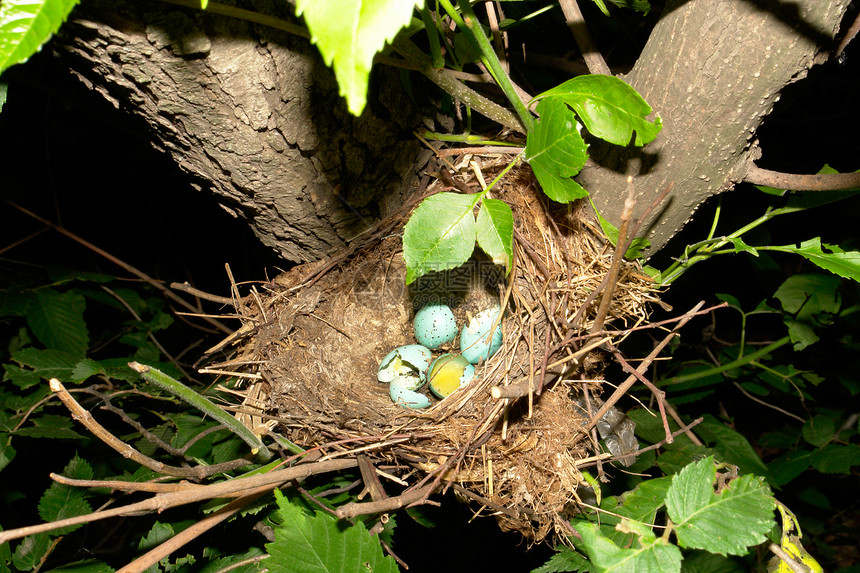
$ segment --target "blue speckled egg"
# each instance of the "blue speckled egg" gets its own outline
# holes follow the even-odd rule
[[[428,375],[429,386],[432,393],[440,398],[445,398],[457,389],[471,381],[475,374],[475,368],[463,355],[444,354],[432,362]]]
[[[429,366],[432,354],[429,349],[421,345],[414,344],[396,348],[382,359],[378,372],[378,381],[388,383],[399,377],[411,378],[413,381],[411,390],[417,390],[426,380],[426,372]]]
[[[397,377],[390,383],[389,393],[392,400],[395,404],[412,409],[418,409],[425,408],[430,406],[430,401],[428,397],[409,388],[411,384],[410,377]]]
[[[476,364],[481,361],[486,361],[502,346],[502,330],[500,324],[490,335],[490,330],[501,311],[500,307],[493,307],[477,314],[463,329],[460,336],[461,354],[472,364]]]
[[[456,321],[452,311],[447,305],[430,304],[421,308],[416,314],[414,321],[414,329],[415,337],[419,344],[431,349],[435,349],[454,340],[457,333]]]

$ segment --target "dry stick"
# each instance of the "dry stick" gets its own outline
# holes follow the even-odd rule
[[[581,52],[590,73],[595,74],[600,74],[611,75],[611,72],[602,55],[597,49],[586,26],[584,19],[576,0],[560,0],[560,4],[567,23]]]
[[[197,298],[221,304],[233,305],[234,301],[231,297],[226,297],[207,293],[196,288],[187,283],[180,283],[174,282],[170,284],[170,288],[184,292]]]
[[[847,46],[860,32],[860,15],[859,13],[840,42],[835,53],[837,58],[841,55]]]
[[[244,507],[256,500],[272,489],[268,486],[263,486],[252,491],[228,504],[214,513],[205,517],[154,548],[117,571],[117,573],[141,573],[209,530],[238,512]]]
[[[159,493],[179,491],[185,491],[201,487],[201,485],[188,483],[165,483],[143,482],[132,482],[120,480],[86,480],[69,478],[58,474],[51,473],[50,477],[55,481],[62,484],[77,487],[89,487],[108,488],[112,490],[127,491],[138,491],[155,493]]]
[[[514,509],[506,507],[497,503],[458,484],[452,484],[452,487],[459,493],[489,508],[494,511],[498,512],[515,519],[522,519],[522,515],[530,516],[534,516],[535,512],[528,508],[522,507],[518,507]]]
[[[182,477],[191,477],[201,479],[226,470],[215,466],[199,466],[192,468],[186,468],[168,465],[146,456],[116,437],[97,422],[71,395],[64,387],[60,381],[55,378],[49,381],[50,388],[70,411],[73,418],[85,426],[90,432],[123,456],[159,473]],[[248,465],[247,460],[242,460],[241,465]],[[229,469],[235,469],[242,466],[234,466]]]
[[[388,512],[399,509],[415,503],[421,501],[425,494],[429,496],[437,486],[435,482],[420,488],[409,490],[398,496],[387,498],[383,500],[363,503],[351,502],[339,507],[335,512],[336,517],[343,519],[353,518],[360,515]]]
[[[262,474],[222,481],[208,485],[202,485],[190,490],[164,493],[143,501],[112,509],[38,525],[24,527],[0,532],[0,545],[11,540],[60,528],[118,516],[124,516],[153,511],[161,512],[168,508],[220,497],[243,496],[259,487],[266,486],[271,489],[292,480],[309,478],[309,476],[356,467],[357,461],[348,459],[341,459],[300,464],[295,466]]]
[[[648,388],[656,398],[664,427],[667,443],[673,443],[672,433],[666,413],[665,404],[665,392],[659,389],[641,373],[634,369],[615,346],[608,342],[607,345],[624,370],[628,372],[634,376]]]
[[[677,331],[681,328],[691,319],[696,316],[696,312],[704,305],[704,301],[701,301],[690,310],[684,316],[672,330],[652,351],[642,362],[636,370],[640,373],[644,373],[652,362],[663,349],[672,339]],[[634,375],[630,375],[613,393],[604,403],[589,423],[587,427],[589,429],[595,426],[597,421],[627,392],[637,379]]]
[[[605,321],[617,282],[621,264],[626,252],[628,241],[628,232],[633,210],[636,203],[632,176],[627,177],[627,195],[624,204],[618,236],[610,267],[604,280],[605,286],[599,307],[594,319],[590,333],[593,335],[602,328]]]
[[[380,501],[389,498],[376,473],[375,469],[370,460],[365,454],[358,454],[357,457],[358,466],[365,486],[369,492],[373,501]]]
[[[812,569],[808,567],[804,564],[797,561],[783,549],[778,545],[774,543],[770,543],[767,548],[772,552],[795,573],[812,573]]]
[[[200,310],[174,293],[160,282],[132,266],[64,228],[6,199],[6,202],[23,213],[75,241],[138,277],[162,292],[165,296],[180,305],[194,312]],[[229,333],[233,331],[215,319],[202,317],[206,321],[225,333]]]
[[[748,169],[743,181],[749,183],[796,191],[827,191],[860,188],[860,173],[809,174],[794,174],[784,173],[763,169],[751,163]]]

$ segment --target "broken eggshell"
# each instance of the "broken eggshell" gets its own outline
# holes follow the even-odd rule
[[[384,357],[380,364],[378,371],[378,381],[384,383],[389,383],[400,377],[410,378],[414,379],[410,385],[404,385],[404,387],[411,385],[410,390],[417,390],[426,380],[426,373],[432,354],[430,350],[422,345],[414,344],[397,347]]]
[[[474,377],[475,368],[463,355],[443,354],[431,364],[428,375],[430,390],[436,396],[443,399],[468,382]]]
[[[454,340],[457,333],[456,321],[452,311],[447,305],[435,304],[428,304],[420,309],[416,314],[413,325],[416,340],[422,345],[430,349],[435,349]]]
[[[427,396],[415,391],[412,387],[414,378],[411,376],[397,376],[390,384],[389,393],[392,400],[395,404],[412,409],[418,409],[430,407],[430,402]]]
[[[500,307],[493,307],[480,312],[465,325],[460,336],[460,346],[462,355],[472,364],[476,364],[481,361],[486,361],[502,346],[502,332],[500,323],[491,335],[490,331],[501,311]]]

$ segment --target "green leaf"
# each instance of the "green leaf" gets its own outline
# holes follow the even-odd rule
[[[84,437],[73,430],[73,421],[67,416],[47,414],[43,414],[38,417],[28,420],[33,424],[20,428],[15,431],[15,436],[39,438],[64,439],[81,439]]]
[[[34,381],[32,376],[19,377],[16,370],[10,370],[7,364],[6,369],[14,383],[23,389],[35,383],[39,383],[39,378],[47,380],[51,378],[57,378],[64,382],[73,381],[73,373],[78,360],[75,355],[65,351],[50,349],[42,350],[30,347],[14,352],[11,356],[12,360],[23,366],[31,368],[33,374],[37,375]]]
[[[702,549],[718,554],[744,555],[748,547],[762,543],[767,539],[766,535],[773,525],[774,502],[770,490],[762,478],[754,476],[743,476],[732,481],[719,493],[715,493],[716,469],[712,456],[689,465],[675,476],[665,499],[668,513],[674,524],[680,546],[696,549]]]
[[[12,561],[15,568],[21,571],[28,571],[33,569],[40,563],[47,552],[50,544],[50,539],[47,533],[39,533],[25,538],[19,543],[14,552],[12,557]]]
[[[50,570],[50,573],[110,573],[116,570],[102,562],[92,559],[88,559],[67,564]]]
[[[643,15],[647,15],[651,7],[649,0],[609,0],[614,4],[622,8],[633,9],[642,13]]]
[[[730,558],[703,551],[692,551],[685,554],[681,569],[682,573],[748,573],[749,568],[744,562],[734,558]]]
[[[620,504],[614,511],[621,515],[644,523],[653,524],[655,519],[657,510],[664,505],[665,497],[672,481],[672,476],[649,479],[638,484],[633,490],[626,492],[620,496]]]
[[[37,292],[35,297],[31,302],[27,316],[28,324],[33,333],[47,348],[68,352],[80,358],[84,358],[89,344],[88,332],[83,316],[85,305],[85,297],[73,291],[62,293],[48,289],[42,289]]]
[[[383,554],[378,538],[370,534],[360,521],[351,526],[343,526],[332,516],[321,512],[310,517],[288,501],[279,490],[274,490],[282,523],[275,531],[275,541],[265,545],[270,556],[265,565],[271,573],[366,573],[370,571],[377,573],[398,573],[397,563],[392,557]]]
[[[79,0],[4,0],[0,5],[0,74],[11,66],[25,61],[40,49],[60,27]]]
[[[743,473],[749,473],[765,477],[770,483],[773,479],[766,466],[749,442],[744,436],[720,422],[711,415],[705,415],[705,420],[696,428],[696,432],[706,441],[713,444],[713,448],[721,462],[727,462],[738,466]]]
[[[809,468],[810,464],[810,457],[812,452],[808,450],[799,450],[794,452],[790,452],[783,455],[770,462],[768,465],[769,470],[774,478],[774,485],[780,487],[790,482]]]
[[[582,555],[570,548],[561,545],[558,552],[554,554],[541,566],[533,570],[531,573],[553,573],[578,572],[582,573],[594,571],[587,559]]]
[[[339,86],[340,94],[346,98],[349,110],[353,115],[360,116],[366,104],[368,79],[374,56],[383,48],[386,42],[392,41],[398,32],[410,22],[413,9],[421,3],[416,0],[296,0],[297,15],[303,16],[311,35],[311,40],[319,49],[326,64],[332,66]]]
[[[566,104],[554,98],[539,102],[537,108],[540,118],[536,123],[534,129],[528,133],[525,154],[526,160],[531,166],[544,192],[551,199],[563,204],[588,195],[584,188],[571,179],[580,172],[587,159],[587,147],[579,131],[581,126],[576,120],[575,115]]]
[[[175,532],[172,525],[168,523],[163,523],[156,521],[148,532],[138,543],[137,549],[141,551],[147,551],[157,546],[166,541],[175,535]]]
[[[597,525],[583,521],[573,523],[582,538],[582,543],[595,571],[619,573],[633,571],[640,573],[671,573],[680,571],[682,558],[680,550],[663,539],[647,533],[644,529],[638,528],[634,530],[640,534],[638,546],[630,548],[621,548],[603,535]],[[627,527],[633,526],[636,522],[628,522]]]
[[[828,415],[820,414],[813,417],[805,422],[802,428],[802,435],[807,442],[816,447],[821,447],[831,441],[835,435],[836,431],[836,424],[834,418]]]
[[[11,441],[6,433],[0,433],[0,471],[2,471],[14,458],[16,454],[16,450],[11,446]]]
[[[789,328],[789,334],[796,350],[801,350],[820,339],[814,331],[822,325],[829,323],[841,306],[841,297],[837,289],[840,285],[840,279],[834,276],[817,273],[818,274],[799,274],[791,276],[778,288],[774,295],[781,303],[784,310],[794,316],[786,316],[784,320]]]
[[[82,488],[74,487],[54,482],[48,489],[39,501],[38,510],[40,517],[46,522],[59,520],[91,513],[91,507],[84,498],[85,492]],[[92,469],[86,461],[76,455],[67,465],[62,472],[63,476],[75,479],[92,479],[93,475]],[[57,529],[51,532],[52,535],[64,535],[79,528],[82,524]]]
[[[490,256],[494,263],[505,268],[506,272],[510,272],[512,263],[513,215],[510,206],[503,200],[483,198],[476,222],[477,243],[485,253]]]
[[[409,284],[419,277],[429,272],[447,270],[463,264],[472,254],[477,237],[476,223],[473,211],[478,195],[465,195],[445,192],[434,195],[424,200],[412,214],[404,229],[403,243],[404,257],[407,267],[406,283]]]
[[[573,108],[590,133],[613,144],[624,146],[628,145],[635,134],[634,144],[641,147],[654,139],[662,128],[662,120],[658,115],[653,122],[645,118],[654,111],[633,88],[617,77],[606,75],[582,75],[574,78],[537,96],[535,100],[550,99],[557,99],[564,102]]]
[[[819,267],[845,278],[860,282],[860,251],[843,251],[838,245],[822,244],[819,236],[803,242],[799,245],[770,246],[767,250],[772,250],[797,254],[802,256]],[[825,247],[829,252],[825,251]]]
[[[853,467],[860,466],[860,445],[850,444],[851,445],[829,444],[822,448],[813,452],[810,457],[810,463],[814,468],[822,473],[833,474],[850,474]]]

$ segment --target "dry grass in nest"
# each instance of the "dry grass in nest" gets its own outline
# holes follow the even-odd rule
[[[536,543],[577,510],[582,465],[594,461],[596,442],[583,403],[597,405],[602,382],[603,361],[596,345],[621,338],[625,329],[646,319],[648,305],[656,301],[656,294],[635,263],[622,263],[607,314],[614,331],[594,322],[598,305],[592,296],[610,270],[613,252],[580,207],[551,204],[526,173],[520,173],[494,195],[512,205],[515,223],[515,265],[509,278],[479,256],[459,270],[426,277],[407,288],[400,236],[409,208],[375,228],[332,262],[301,265],[271,282],[236,306],[247,326],[236,357],[209,369],[247,373],[255,384],[258,415],[247,418],[250,425],[277,424],[278,432],[305,448],[315,448],[320,459],[361,455],[385,470],[383,475],[412,487],[400,503],[424,501],[431,492],[450,486],[490,509],[505,528],[517,530]],[[472,383],[425,410],[413,411],[392,404],[387,386],[376,381],[378,363],[393,347],[413,343],[412,324],[415,309],[429,299],[451,302],[459,322],[495,301],[505,307],[503,348],[481,367]],[[362,513],[382,507],[368,503],[342,508],[341,515]]]

